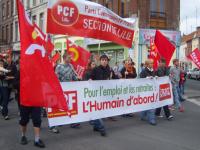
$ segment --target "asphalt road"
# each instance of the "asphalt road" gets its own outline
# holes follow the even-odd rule
[[[188,97],[189,98],[193,98],[200,99],[200,80],[188,79],[187,78],[186,83],[185,88],[186,86],[185,90],[186,88],[186,94]]]
[[[46,145],[45,149],[52,150],[200,150],[200,106],[190,101],[183,102],[186,110],[183,114],[177,111],[172,112],[175,118],[171,121],[169,121],[164,118],[159,118],[157,126],[152,126],[143,121],[140,120],[137,113],[133,118],[123,118],[119,116],[117,117],[117,121],[114,122],[110,120],[106,119],[105,124],[107,128],[108,136],[106,137],[102,137],[97,133],[92,131],[92,127],[87,123],[81,124],[81,129],[71,129],[68,125],[66,126],[59,127],[61,134],[55,134],[48,131],[47,119],[43,117],[43,122],[41,132],[41,137]],[[34,150],[39,148],[34,147],[33,144],[34,135],[33,134],[32,125],[30,122],[27,136],[29,140],[28,145],[24,146],[19,144],[20,136],[20,132],[18,124],[18,120],[17,109],[15,101],[12,101],[9,106],[11,119],[7,121],[3,120],[0,116],[0,150]],[[200,93],[200,81],[188,80],[186,84],[186,97],[199,101]]]

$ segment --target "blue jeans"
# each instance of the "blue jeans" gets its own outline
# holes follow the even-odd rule
[[[141,119],[146,120],[148,120],[149,123],[156,123],[155,114],[155,109],[151,109],[149,110],[143,111],[140,113]]]
[[[184,95],[184,84],[185,83],[179,85],[181,95]]]
[[[178,108],[182,106],[181,105],[180,101],[181,97],[180,90],[178,85],[173,85],[172,89],[173,93],[174,101],[176,105]]]
[[[89,123],[92,124],[94,128],[100,130],[101,131],[105,131],[105,129],[102,119],[95,119],[97,120],[93,120]]]

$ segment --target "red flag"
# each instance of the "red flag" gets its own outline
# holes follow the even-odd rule
[[[60,55],[58,51],[52,58],[51,60],[53,64],[53,67],[55,67],[56,61],[60,59]]]
[[[51,53],[54,49],[54,45],[51,41],[50,35],[47,35],[46,37],[46,41],[45,48],[50,56]]]
[[[149,55],[149,59],[152,59],[154,64],[153,65],[154,70],[156,70],[158,67],[158,65],[160,58],[157,47],[156,46],[152,38],[150,40],[150,48]]]
[[[40,28],[35,24],[34,25],[35,29],[40,36],[42,41],[41,42],[43,43],[44,47],[48,54],[49,55],[50,55],[54,48],[54,45],[51,41],[50,35],[48,34],[44,34]]]
[[[57,78],[51,63],[46,53],[44,46],[45,41],[43,36],[31,22],[25,12],[22,2],[19,0],[17,0],[18,12],[20,34],[21,46],[20,69],[20,101],[21,105],[28,106],[42,107],[55,108],[60,109],[67,110],[66,100],[63,93],[61,86]]]
[[[187,57],[194,62],[199,69],[200,69],[200,52],[198,48],[197,48],[191,52]]]
[[[160,57],[165,58],[166,62],[167,67],[168,66],[172,57],[173,54],[175,50],[175,46],[159,31],[157,29],[156,32],[154,42],[157,48],[160,55]]]
[[[89,60],[91,55],[89,51],[86,50],[81,47],[76,45],[69,40],[67,38],[67,53],[71,55],[72,56],[72,60],[71,64],[74,66],[75,70],[79,77],[83,77],[83,75]]]

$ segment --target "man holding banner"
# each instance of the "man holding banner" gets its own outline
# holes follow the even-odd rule
[[[140,73],[140,78],[151,78],[152,78],[152,80],[155,75],[155,73],[153,69],[153,60],[151,59],[147,59],[145,62],[145,66],[146,66],[144,70]],[[151,125],[156,125],[155,110],[153,109],[149,109],[151,110],[142,111],[141,114],[141,120],[146,120],[146,118]]]
[[[65,53],[63,56],[63,59],[64,63],[62,64],[57,65],[56,69],[55,70],[55,71],[60,82],[63,82],[76,81],[80,79],[77,75],[71,63],[70,64],[71,60],[71,56],[69,54]],[[80,124],[74,123],[76,124],[71,124],[72,129],[73,128],[76,128],[80,126]],[[56,130],[55,129],[55,127],[54,127],[49,128],[53,130],[53,132],[55,131],[57,130],[57,132],[60,132],[56,129]]]
[[[100,66],[97,67],[93,69],[92,73],[91,74],[91,79],[94,80],[109,80],[111,72],[110,69],[109,65],[108,67],[109,60],[108,56],[104,54],[100,58]],[[93,128],[94,131],[100,132],[101,136],[106,136],[106,132],[105,128],[103,124],[103,121],[100,119],[96,119],[98,120],[94,120],[93,123],[94,127]]]

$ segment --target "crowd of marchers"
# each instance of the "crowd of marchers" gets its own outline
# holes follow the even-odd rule
[[[157,69],[153,69],[153,60],[148,59],[143,63],[141,65],[141,72],[137,73],[135,68],[135,64],[130,57],[119,64],[118,65],[117,61],[114,67],[110,67],[109,62],[109,58],[106,54],[101,55],[98,61],[91,60],[88,64],[84,73],[83,77],[78,76],[71,62],[71,56],[66,53],[62,56],[63,58],[63,63],[58,63],[55,67],[55,72],[60,82],[78,81],[83,80],[83,81],[92,80],[130,79],[139,78],[149,78],[153,79],[158,77],[169,76],[172,86],[174,105],[169,106],[167,105],[161,108],[147,110],[145,111],[139,112],[141,120],[146,122],[153,126],[157,125],[157,117],[162,118],[161,110],[163,109],[164,114],[167,120],[173,120],[174,116],[173,117],[172,112],[175,108],[179,110],[179,112],[184,112],[183,102],[184,100],[183,96],[184,94],[184,86],[186,79],[186,73],[184,72],[184,68],[180,67],[178,58],[173,60],[173,66],[170,67],[166,66],[166,62],[165,59],[161,59]],[[28,143],[26,132],[27,130],[27,125],[30,119],[32,119],[34,130],[35,135],[34,140],[34,145],[37,147],[44,148],[45,146],[44,142],[40,139],[40,129],[42,120],[41,116],[46,116],[46,112],[44,108],[36,107],[29,107],[20,105],[20,80],[19,61],[13,62],[11,55],[0,59],[0,109],[4,120],[9,120],[9,112],[8,108],[9,102],[13,99],[11,93],[15,95],[14,98],[17,101],[20,118],[19,123],[21,130],[21,136],[20,143],[23,145],[29,144]],[[89,122],[95,132],[99,132],[101,136],[106,136],[108,132],[104,123],[103,119],[99,119],[95,120],[92,120]],[[49,130],[54,133],[60,133],[58,127],[54,126],[49,128]],[[71,128],[79,128],[81,124],[75,123],[70,125]],[[121,117],[128,118],[132,117],[136,114],[125,114]],[[117,121],[116,117],[107,118],[113,121]]]

